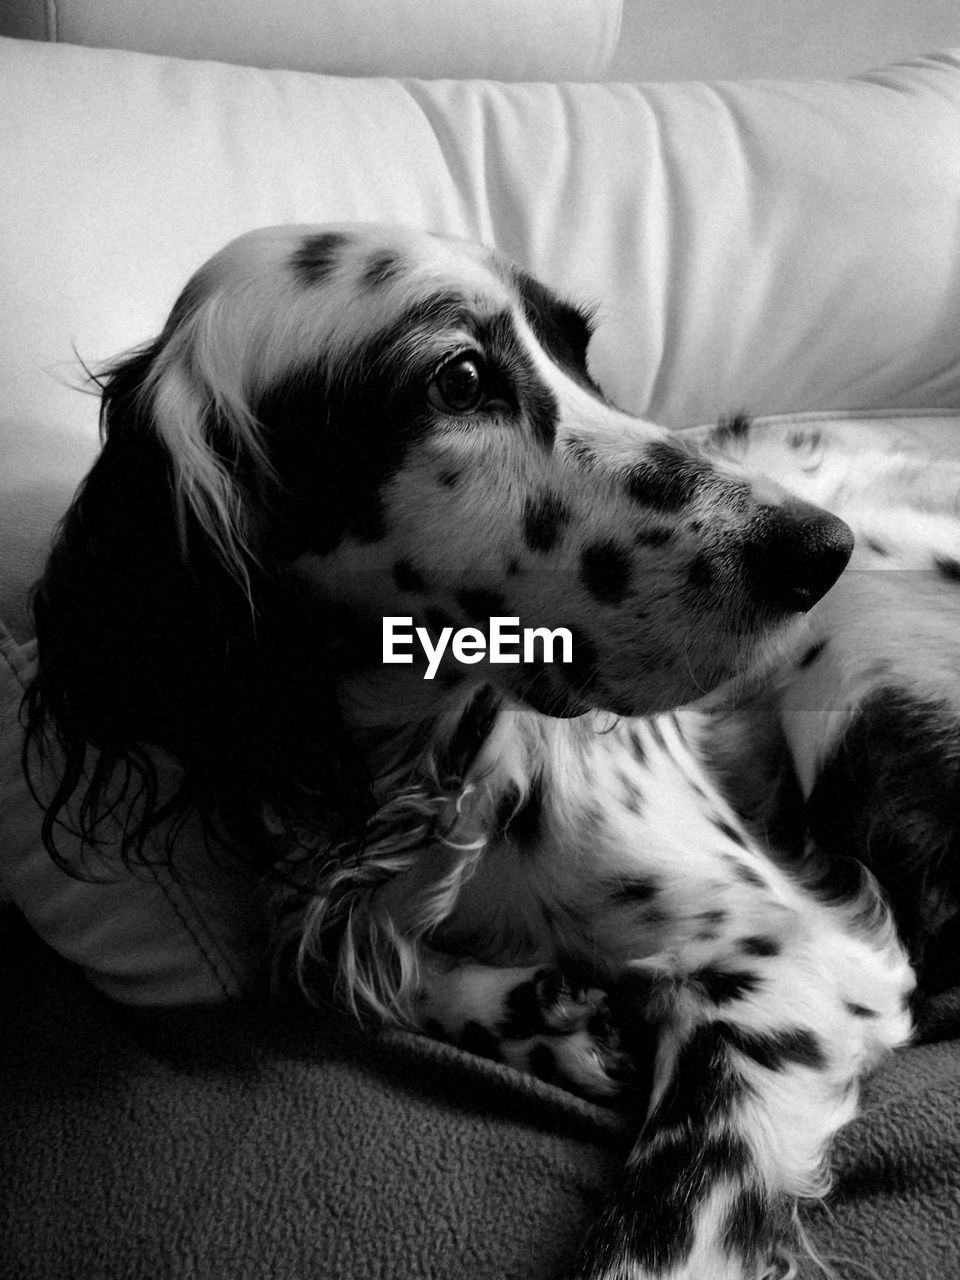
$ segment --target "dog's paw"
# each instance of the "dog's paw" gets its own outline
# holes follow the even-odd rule
[[[422,987],[418,1007],[419,1022],[424,1031],[464,1048],[594,1099],[610,1099],[619,1093],[630,1075],[630,1057],[621,1048],[619,1032],[610,1013],[606,992],[596,987],[572,984],[557,967],[498,968],[471,963],[429,973]]]

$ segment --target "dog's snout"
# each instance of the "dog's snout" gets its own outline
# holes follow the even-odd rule
[[[843,521],[821,509],[805,502],[791,500],[781,505],[763,507],[756,521],[751,539],[744,551],[744,563],[753,591],[764,603],[789,612],[803,612],[812,607],[834,584],[847,564],[853,549],[853,534]]]

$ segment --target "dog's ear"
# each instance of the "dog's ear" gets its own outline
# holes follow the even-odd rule
[[[58,824],[67,818],[87,841],[96,842],[100,817],[113,806],[128,810],[121,853],[139,857],[152,830],[185,810],[256,821],[263,802],[295,806],[297,787],[310,781],[315,797],[325,790],[324,774],[343,779],[347,749],[331,680],[315,654],[310,676],[310,712],[296,694],[296,628],[288,625],[282,579],[261,562],[255,536],[265,468],[244,442],[252,424],[231,421],[230,407],[199,385],[187,360],[172,360],[168,335],[114,367],[104,379],[101,420],[104,447],[57,531],[45,573],[34,591],[33,603],[39,650],[39,672],[26,701],[27,767],[36,770],[44,745],[56,749],[55,793],[44,795],[46,845],[56,857]],[[172,797],[158,789],[156,749],[175,758],[182,776]],[[296,744],[313,731],[312,750],[296,758]],[[327,808],[338,810],[338,797],[328,796]]]

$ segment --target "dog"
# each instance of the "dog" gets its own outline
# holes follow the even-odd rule
[[[911,1034],[916,974],[928,991],[953,981],[958,899],[955,821],[959,759],[956,633],[960,578],[959,469],[930,469],[906,448],[880,449],[830,426],[761,430],[740,416],[691,437],[620,412],[596,385],[586,361],[593,319],[492,249],[421,232],[373,225],[265,228],[232,241],[190,279],[158,338],[102,375],[102,451],[62,523],[34,599],[40,669],[26,700],[25,766],[35,779],[56,760],[56,785],[44,795],[44,840],[56,859],[64,822],[97,847],[109,825],[113,853],[133,864],[157,837],[175,863],[178,827],[189,812],[270,883],[278,959],[315,999],[330,993],[363,1020],[431,1033],[607,1102],[627,1093],[645,1114],[621,1180],[570,1266],[574,1280],[739,1280],[772,1273],[796,1201],[825,1193],[831,1138],[856,1112],[859,1081]]]

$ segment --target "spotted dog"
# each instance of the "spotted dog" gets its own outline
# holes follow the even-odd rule
[[[133,862],[159,841],[175,861],[178,825],[189,811],[260,868],[281,902],[280,955],[292,939],[300,981],[371,1021],[426,1030],[604,1099],[627,1093],[645,1117],[622,1177],[568,1273],[579,1280],[740,1280],[768,1273],[796,1199],[823,1194],[832,1135],[855,1114],[860,1078],[911,1034],[912,968],[877,880],[903,910],[904,935],[921,972],[937,973],[955,924],[956,660],[944,638],[954,619],[958,558],[952,473],[928,503],[920,471],[869,466],[831,441],[772,439],[737,418],[693,443],[613,407],[588,372],[589,318],[492,250],[421,233],[374,226],[262,229],[226,246],[189,281],[160,336],[103,377],[103,450],[65,518],[34,600],[41,666],[27,700],[28,762],[39,790],[53,771],[44,835],[55,857],[63,819],[94,844],[121,809],[120,855]],[[447,647],[431,680],[422,660],[385,665],[380,641],[384,617],[406,617],[432,638],[512,617],[525,627],[569,630],[570,660],[470,661]],[[921,575],[843,573],[854,541],[846,524],[815,501],[869,526],[865,552]],[[889,518],[891,494],[917,517],[907,532]],[[933,765],[926,791],[915,797],[907,771]],[[156,761],[177,762],[174,783]]]

